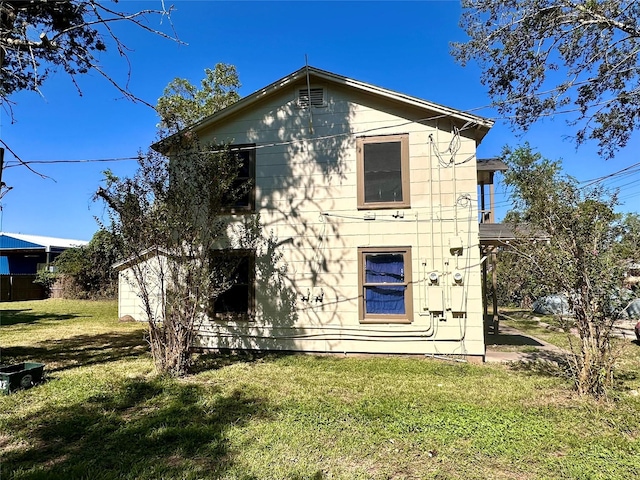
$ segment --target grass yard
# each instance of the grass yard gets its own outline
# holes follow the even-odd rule
[[[520,331],[558,346],[569,351],[570,346],[567,334],[555,328],[547,328],[552,326],[558,327],[558,322],[551,316],[542,316],[516,309],[500,309],[506,311],[508,318],[500,322],[516,328]],[[640,345],[636,340],[630,341],[634,334],[630,334],[629,339],[624,340],[617,338],[612,338],[612,345],[617,359],[617,369],[618,391],[612,394],[617,397],[621,394],[640,391]],[[579,346],[576,336],[575,349]],[[638,412],[638,420],[640,423],[640,412]]]
[[[140,324],[118,323],[115,302],[47,301],[0,304],[2,363],[39,361],[47,364],[48,382],[32,389],[0,397],[0,479],[211,479],[628,479],[640,477],[640,398],[632,392],[638,387],[639,345],[631,344],[618,391],[612,401],[599,403],[575,397],[567,380],[532,371],[497,365],[472,365],[415,358],[367,358],[289,355],[258,357],[201,356],[196,374],[179,380],[155,376]]]

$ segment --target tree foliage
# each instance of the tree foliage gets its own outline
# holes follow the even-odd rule
[[[588,189],[580,188],[574,178],[561,175],[560,163],[545,159],[526,145],[514,150],[505,147],[502,158],[509,166],[504,182],[513,189],[515,211],[510,215],[518,238],[510,247],[510,268],[521,273],[521,285],[537,295],[562,294],[567,296],[573,317],[559,319],[568,331],[577,330],[579,341],[570,333],[572,349],[571,370],[579,393],[602,396],[612,384],[615,360],[610,341],[612,329],[628,300],[622,292],[626,264],[618,244],[626,231],[622,216],[615,212],[616,198],[599,188]],[[535,241],[531,238],[546,238],[546,241]]]
[[[105,186],[98,191],[98,196],[107,202],[113,219],[113,227],[122,238],[129,274],[128,281],[138,291],[149,327],[149,339],[154,360],[159,371],[181,376],[188,371],[192,346],[196,331],[211,309],[211,302],[233,285],[234,273],[239,266],[231,261],[212,269],[212,252],[223,247],[257,250],[259,240],[259,222],[257,218],[235,223],[224,213],[230,197],[236,190],[235,181],[240,165],[236,156],[225,146],[199,146],[196,142],[188,145],[183,143],[170,162],[160,154],[152,152],[142,157],[136,177],[121,179],[108,174]]]
[[[184,79],[174,79],[165,90],[165,94],[158,102],[158,110],[163,120],[159,127],[159,138],[176,133],[163,143],[171,158],[152,150],[141,156],[138,172],[131,178],[118,178],[107,172],[104,185],[96,194],[108,205],[114,231],[122,238],[127,280],[139,294],[149,328],[149,341],[157,370],[174,375],[186,374],[190,365],[191,351],[197,329],[211,312],[212,302],[233,286],[241,258],[230,256],[223,261],[214,260],[213,253],[226,249],[260,250],[265,244],[260,237],[261,230],[258,217],[246,217],[241,221],[234,221],[227,208],[252,185],[237,183],[237,177],[243,161],[226,145],[201,143],[193,133],[179,131],[236,100],[238,80],[234,66],[218,64],[213,71],[208,69],[200,91]]]
[[[108,230],[101,228],[94,235],[90,242],[86,245],[66,250],[57,257],[54,263],[58,271],[58,279],[62,275],[63,289],[63,295],[68,298],[87,298],[91,299],[106,298],[115,298],[117,291],[117,272],[111,267],[122,258],[122,241],[119,235]]]
[[[623,230],[621,234],[619,243],[616,245],[616,249],[620,257],[626,259],[630,262],[636,262],[640,261],[640,216],[636,213],[627,213],[622,220]]]
[[[163,92],[163,96],[159,98],[156,109],[162,121],[158,124],[160,138],[173,134],[238,101],[240,97],[238,91],[240,87],[239,78],[235,66],[218,62],[213,69],[205,68],[205,77],[201,82],[201,88],[199,89],[184,78],[176,78],[169,83]]]
[[[117,22],[128,22],[152,33],[167,37],[168,35],[149,26],[147,20],[150,15],[169,16],[170,10],[165,9],[162,1],[157,2],[160,8],[141,10],[129,13],[112,7],[107,3],[93,0],[43,1],[24,0],[20,1],[0,1],[0,64],[2,68],[2,76],[0,80],[0,103],[5,103],[8,97],[17,91],[26,90],[38,91],[43,82],[57,69],[61,69],[71,76],[73,82],[77,86],[76,77],[91,71],[96,72],[113,84],[127,99],[138,100],[125,85],[120,84],[101,67],[98,56],[113,45],[120,56],[126,57],[127,48],[114,32],[113,24]]]
[[[594,0],[584,1],[562,0],[464,0],[461,25],[470,38],[467,42],[454,44],[454,55],[463,65],[471,61],[478,62],[483,71],[482,79],[501,114],[510,116],[512,124],[525,130],[541,117],[568,112],[574,113],[569,122],[578,127],[576,140],[579,145],[589,138],[597,141],[602,155],[610,159],[618,149],[626,145],[633,130],[640,126],[640,3],[633,0]]]

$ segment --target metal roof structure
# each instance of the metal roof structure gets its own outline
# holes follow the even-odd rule
[[[516,238],[512,227],[501,223],[481,223],[479,226],[479,238],[481,244],[498,244],[496,245],[504,244],[515,239]]]
[[[64,249],[87,245],[88,241],[33,235],[29,235],[16,233],[0,232],[0,250],[24,250],[29,249],[49,251],[59,249]]]

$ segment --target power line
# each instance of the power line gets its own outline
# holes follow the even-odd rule
[[[28,165],[28,163],[21,159],[15,152],[4,140],[0,139],[0,143],[12,154],[17,161],[17,165],[23,165],[33,173],[43,178],[47,178],[51,179],[52,178],[38,172]],[[1,181],[2,175],[2,171],[0,169],[0,179]],[[2,169],[7,168],[7,165],[5,164]],[[0,186],[2,182],[0,182]]]
[[[433,116],[417,119],[389,125],[385,125],[370,128],[356,132],[348,131],[335,134],[308,138],[304,138],[260,144],[245,148],[260,149],[274,147],[293,145],[311,141],[320,141],[343,137],[356,137],[356,136],[388,129],[398,128],[415,123],[421,123],[452,117],[451,113],[444,113]],[[5,169],[22,165],[27,167],[33,164],[45,165],[50,164],[99,163],[140,160],[141,156],[88,159],[64,160],[32,160],[26,161],[19,158],[8,146],[5,142],[2,142],[18,161],[16,162],[6,162]],[[639,162],[617,172],[598,178],[581,182],[588,186],[619,174],[634,167],[640,166]],[[495,105],[490,104],[464,110],[459,110],[459,113],[466,113],[470,114],[476,111],[495,107]],[[494,117],[482,117],[481,120],[488,120],[492,121],[503,120],[511,120],[514,116],[498,116]],[[575,111],[571,109],[547,114],[541,114],[540,117],[550,116],[560,114],[571,113]],[[478,125],[478,122],[467,122],[460,131],[468,130]],[[222,150],[206,150],[202,153],[217,153]]]
[[[259,149],[273,147],[292,145],[310,141],[317,141],[326,140],[343,137],[353,137],[382,130],[401,127],[410,124],[427,122],[452,117],[451,113],[443,113],[438,115],[412,120],[410,120],[400,123],[370,128],[356,132],[349,131],[336,134],[307,138],[303,138],[278,142],[273,142],[262,144],[257,144],[252,148]],[[30,164],[50,164],[73,163],[86,163],[139,160],[141,156],[114,158],[75,160],[40,160],[24,161],[20,160],[18,156],[12,151],[11,152],[20,162],[7,164],[6,167],[22,165],[26,166]],[[465,113],[470,114],[476,111],[495,107],[491,104],[458,111],[460,113]],[[510,120],[513,116],[497,116],[495,117],[481,117],[482,120],[496,121],[499,120]],[[464,131],[475,127],[479,122],[468,121],[459,131]],[[222,150],[209,150],[202,153],[217,153]],[[570,113],[571,111],[567,111],[553,112],[557,114]],[[542,114],[539,116],[551,116],[551,114]]]
[[[584,183],[583,187],[587,187],[597,183],[599,183],[610,178],[615,177],[635,168],[640,168],[640,162],[636,163],[619,170],[607,175],[584,181],[579,183]]]
[[[60,164],[83,163],[113,162],[124,161],[138,160],[142,157],[137,156],[135,157],[123,157],[113,158],[91,159],[60,160],[37,160],[18,162],[7,162],[5,168],[8,168],[22,165],[43,164]]]
[[[260,144],[256,144],[255,147],[245,147],[259,149],[273,147],[292,145],[310,141],[320,141],[343,137],[353,137],[382,130],[401,127],[407,125],[432,121],[451,117],[450,112],[436,115],[395,124],[369,128],[361,131],[355,132],[350,131],[329,135]],[[18,161],[14,163],[8,163],[5,167],[11,167],[21,165],[27,166],[31,164],[50,164],[110,162],[139,160],[140,156],[92,159],[64,160],[37,160],[23,161],[7,146],[5,142],[2,142]],[[465,113],[470,114],[476,111],[495,107],[491,104],[458,111],[460,113]],[[495,117],[482,117],[483,120],[495,121],[502,120],[511,120],[514,116],[497,116]],[[478,122],[469,121],[459,130],[464,131],[473,128],[478,125]],[[565,110],[547,114],[540,114],[540,117],[551,116],[561,114],[570,113],[576,110]],[[202,153],[216,153],[222,150],[206,150]]]

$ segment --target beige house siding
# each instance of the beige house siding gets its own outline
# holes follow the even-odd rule
[[[256,144],[256,207],[267,235],[271,231],[280,243],[281,264],[287,268],[282,289],[287,289],[288,306],[278,302],[273,290],[256,278],[256,319],[252,322],[212,320],[200,330],[199,344],[204,347],[219,347],[342,352],[484,355],[482,308],[478,246],[475,140],[472,130],[456,135],[451,121],[435,112],[427,121],[423,109],[402,108],[393,102],[331,84],[313,83],[325,88],[326,108],[300,109],[296,103],[297,90],[305,84],[291,86],[221,123],[200,132],[201,139]],[[413,282],[413,321],[409,324],[362,324],[358,317],[358,247],[411,247]],[[410,208],[365,210],[357,208],[356,137],[395,134],[409,134]],[[426,277],[435,270],[440,276],[440,286],[432,286]],[[452,276],[455,270],[463,273],[463,285],[453,285]],[[463,244],[462,255],[453,255],[449,246]],[[434,313],[429,305],[443,303],[442,313]],[[452,142],[457,148],[454,155],[448,150]]]
[[[146,315],[143,308],[141,299],[138,294],[138,287],[131,281],[132,277],[131,270],[127,269],[119,271],[118,280],[118,315],[121,319],[124,315],[129,315],[138,321],[146,319]]]
[[[119,271],[118,278],[118,315],[120,318],[126,315],[129,315],[138,321],[147,321],[148,317],[141,297],[140,292],[133,268],[137,269],[138,275],[144,275],[150,294],[150,307],[153,315],[159,316],[162,312],[163,304],[162,292],[165,290],[159,285],[160,279],[165,277],[166,263],[165,257],[152,256],[138,263],[132,268],[125,263],[118,267]]]

